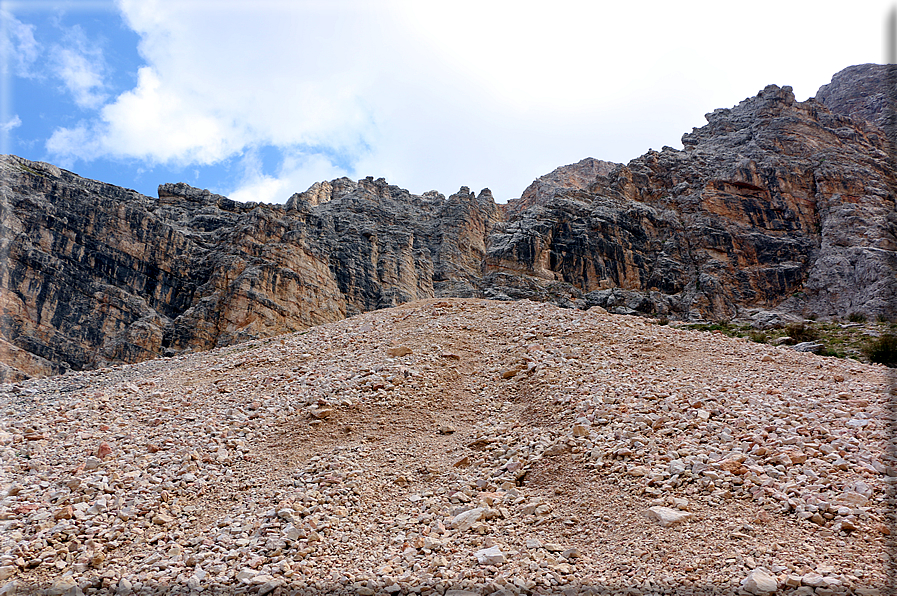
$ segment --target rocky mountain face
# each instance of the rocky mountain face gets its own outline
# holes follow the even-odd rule
[[[892,117],[890,111],[893,107],[889,105],[888,77],[897,77],[897,68],[888,65],[870,64],[849,66],[835,75],[831,83],[821,87],[814,98],[836,113],[848,116],[860,121],[867,121],[884,130],[888,130],[888,125]],[[892,78],[891,83],[897,82]]]
[[[707,114],[708,125],[682,136],[684,150],[653,151],[624,165],[587,159],[538,178],[516,201],[497,206],[487,188],[475,195],[465,187],[447,198],[435,191],[419,196],[374,178],[320,182],[281,205],[242,203],[182,184],[162,184],[157,198],[83,178],[57,167],[12,156],[0,157],[0,380],[11,380],[204,349],[287,332],[418,299],[436,297],[528,298],[580,309],[598,305],[621,314],[657,314],[680,319],[727,319],[770,308],[805,316],[844,317],[854,312],[896,319],[894,176],[880,119],[882,104],[869,90],[852,99],[848,90],[859,76],[865,89],[879,89],[886,71],[864,66],[842,71],[813,99],[797,103],[789,87],[770,86],[734,107]]]
[[[158,199],[77,176],[54,166],[6,155],[0,162],[0,196],[2,331],[0,380],[51,374],[204,349],[287,332],[445,292],[455,295],[474,294],[485,253],[485,232],[499,212],[488,190],[476,196],[465,188],[448,198],[434,192],[420,198],[381,180],[339,180],[313,186],[308,192],[294,195],[285,206],[245,204],[182,184],[160,185]]]
[[[894,178],[882,130],[870,122],[833,113],[818,101],[796,102],[790,87],[770,86],[731,109],[720,109],[706,115],[709,124],[683,136],[683,152],[665,146],[595,178],[590,186],[540,184],[538,201],[514,218],[502,223],[488,244],[487,271],[501,271],[498,284],[510,298],[527,295],[533,286],[552,287],[552,294],[566,293],[569,305],[599,305],[621,312],[654,312],[680,318],[698,315],[713,318],[732,318],[748,307],[776,307],[808,316],[835,317],[857,312],[894,318],[895,293]]]

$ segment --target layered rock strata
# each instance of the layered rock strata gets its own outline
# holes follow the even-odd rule
[[[894,318],[895,290],[894,180],[882,131],[872,123],[834,114],[817,101],[796,102],[790,87],[770,86],[731,109],[721,109],[707,115],[708,125],[683,136],[684,150],[653,151],[603,175],[597,175],[589,187],[539,183],[540,200],[505,223],[490,239],[486,265],[495,290],[509,297],[531,296],[535,286],[554,296],[566,294],[568,304],[611,308],[619,312],[654,312],[676,317],[732,318],[747,306],[776,307],[808,316],[835,317],[857,312]]]
[[[94,368],[118,362],[135,362],[162,355],[204,349],[298,330],[363,312],[433,296],[445,285],[452,294],[476,294],[474,284],[482,277],[485,231],[498,212],[488,189],[476,196],[465,188],[447,199],[436,192],[417,197],[382,180],[336,180],[292,197],[285,207],[239,202],[182,184],[162,184],[157,200],[129,190],[78,177],[54,166],[9,156],[0,161],[3,185],[0,194],[2,344],[0,348],[0,380]]]
[[[374,178],[320,182],[281,205],[242,203],[182,184],[162,184],[157,198],[80,177],[51,165],[5,155],[0,166],[0,380],[50,374],[215,347],[291,331],[422,298],[455,296],[539,300],[582,309],[598,305],[618,313],[656,314],[681,319],[727,319],[753,308],[773,308],[800,316],[843,317],[853,313],[896,318],[894,175],[873,100],[864,112],[845,99],[841,78],[857,75],[848,68],[814,99],[797,103],[790,88],[770,86],[736,106],[707,114],[708,125],[682,136],[683,150],[652,151],[624,165],[587,159],[538,178],[517,201],[497,206],[487,188],[477,195],[465,187],[447,198],[435,191],[418,196]]]

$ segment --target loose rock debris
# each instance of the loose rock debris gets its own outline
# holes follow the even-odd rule
[[[453,299],[415,302],[285,336],[169,359],[0,386],[2,489],[0,504],[0,583],[2,594],[181,593],[319,594],[583,594],[627,591],[633,594],[687,593],[886,594],[890,524],[888,493],[896,480],[888,369],[668,327],[640,318],[555,308],[547,304]]]

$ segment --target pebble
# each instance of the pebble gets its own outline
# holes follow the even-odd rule
[[[888,436],[887,376],[882,368],[651,324],[643,319],[522,302],[436,300],[377,311],[297,334],[135,365],[0,386],[0,577],[7,587],[51,586],[68,576],[83,593],[141,594],[166,585],[197,593],[220,593],[237,583],[255,594],[319,593],[330,589],[358,593],[560,593],[570,586],[597,585],[621,592],[675,593],[679,585],[732,585],[763,591],[762,569],[793,590],[840,593],[885,585],[886,494],[896,473]],[[668,531],[662,522],[673,517],[691,522]],[[402,345],[411,352],[392,357],[386,347]]]
[[[655,506],[650,508],[645,512],[645,516],[649,519],[656,520],[662,527],[668,527],[676,525],[691,519],[693,514],[666,507],[659,506]]]

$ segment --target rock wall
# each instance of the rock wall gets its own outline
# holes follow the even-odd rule
[[[79,177],[51,165],[7,155],[0,160],[0,289],[0,381],[45,375],[204,349],[293,331],[358,313],[446,293],[474,293],[484,255],[486,229],[499,213],[488,189],[476,196],[465,188],[447,199],[435,192],[419,198],[382,180],[334,180],[292,197],[285,207],[239,202],[182,184],[163,184],[157,200],[129,190]]]
[[[748,307],[777,308],[806,316],[845,317],[852,312],[896,318],[894,179],[882,130],[869,122],[834,114],[814,98],[799,104],[789,87],[770,86],[731,109],[719,109],[707,115],[708,125],[682,136],[684,151],[667,148],[638,158],[585,185],[540,184],[539,201],[498,228],[489,241],[486,270],[500,272],[493,277],[502,296],[559,300],[573,306],[599,305],[621,313],[660,313],[675,317],[732,318]]]
[[[891,120],[888,87],[888,77],[897,75],[897,71],[893,66],[873,64],[863,64],[847,67],[833,76],[831,83],[824,85],[818,90],[815,99],[829,108],[832,112],[853,118],[859,122],[867,121],[883,130],[888,130],[888,125]]]
[[[773,308],[801,316],[844,317],[854,312],[896,319],[894,174],[878,119],[881,102],[849,100],[849,81],[861,74],[870,90],[869,76],[886,71],[859,67],[840,72],[817,98],[799,104],[788,87],[770,86],[734,107],[707,114],[708,125],[682,136],[684,150],[652,151],[624,165],[589,158],[538,178],[519,199],[499,207],[487,188],[475,195],[466,186],[447,198],[434,190],[420,196],[372,178],[356,181],[345,178],[317,183],[282,206],[239,202],[182,184],[162,184],[157,198],[83,178],[51,165],[4,155],[0,165],[0,380],[12,380],[210,348],[284,333],[421,298],[453,296],[540,300],[583,309],[597,304],[619,313],[648,313],[680,318],[729,319],[753,308]]]

